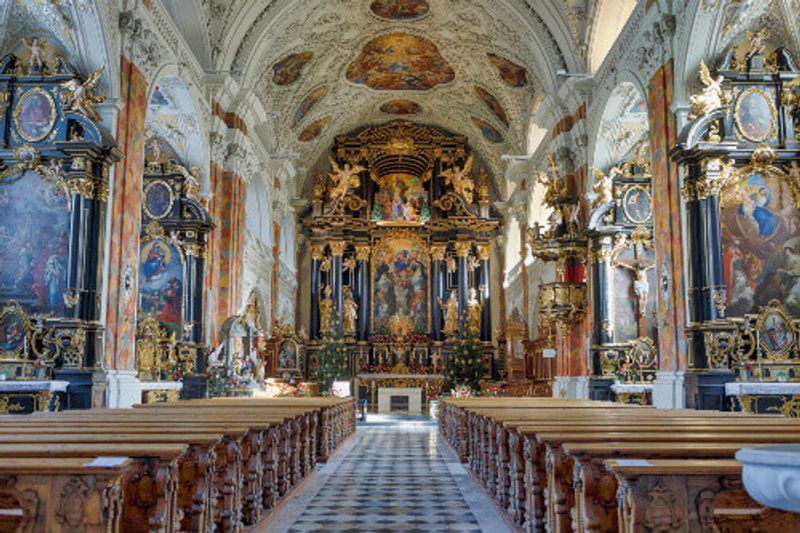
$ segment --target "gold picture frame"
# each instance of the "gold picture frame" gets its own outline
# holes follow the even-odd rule
[[[39,142],[46,138],[52,131],[55,125],[57,114],[56,103],[51,93],[39,87],[35,87],[24,92],[17,103],[13,113],[14,124],[19,135],[28,142],[32,143]],[[21,121],[21,113],[27,101],[35,95],[41,96],[47,100],[50,108],[50,114],[47,125],[43,128],[41,132],[35,135],[29,135],[30,132],[26,132]]]
[[[768,92],[761,88],[757,87],[751,87],[738,94],[734,108],[734,120],[737,132],[740,137],[748,141],[756,143],[764,142],[775,135],[777,124],[777,110],[773,98]],[[751,123],[742,116],[744,110],[742,106],[745,101],[753,95],[758,95],[765,102],[768,107],[770,116],[770,125],[766,132],[756,136],[752,131],[748,132],[747,128]]]

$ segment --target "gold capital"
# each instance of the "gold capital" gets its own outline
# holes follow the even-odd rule
[[[464,241],[460,241],[455,243],[456,256],[460,257],[464,257],[468,256],[471,250],[472,246],[471,242]]]
[[[342,256],[347,245],[346,241],[334,241],[330,243],[331,252],[333,256]]]
[[[430,252],[432,259],[436,261],[440,261],[444,260],[446,252],[446,245],[442,244],[443,245],[431,245]]]
[[[315,243],[310,246],[311,255],[313,260],[317,260],[318,261],[323,259],[325,255],[324,244]]]
[[[484,261],[489,260],[491,252],[491,247],[488,245],[477,245],[477,256],[479,260]]]
[[[371,251],[371,248],[369,244],[359,244],[355,246],[356,254],[356,259],[360,261],[365,260],[369,260]]]

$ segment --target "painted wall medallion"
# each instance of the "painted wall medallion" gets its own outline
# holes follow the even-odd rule
[[[491,143],[498,144],[504,142],[504,137],[499,131],[486,121],[473,115],[471,118],[473,122],[479,129],[484,138]]]
[[[6,312],[0,318],[0,353],[15,354],[20,354],[24,352],[25,348],[25,340],[26,330],[24,318],[20,314],[12,312]]]
[[[51,94],[40,88],[34,88],[27,91],[20,99],[14,114],[15,124],[20,135],[28,142],[38,142],[44,139],[52,130],[56,120],[56,106]]]
[[[502,106],[496,97],[484,88],[475,85],[474,90],[477,96],[492,113],[507,127],[509,126],[508,116]]]
[[[742,92],[736,102],[734,116],[737,129],[741,136],[752,142],[763,142],[774,135],[777,119],[777,112],[770,96],[766,91],[753,87]]]
[[[794,332],[787,316],[778,310],[763,315],[757,324],[761,345],[768,355],[774,356],[786,354],[790,349],[794,342]]]
[[[300,103],[295,111],[292,119],[291,128],[294,129],[305,117],[316,104],[326,95],[328,90],[327,86],[323,85],[310,92]]]
[[[756,311],[759,307],[767,305],[773,299],[780,300],[792,317],[800,314],[800,228],[797,223],[800,213],[794,202],[794,196],[786,182],[777,176],[759,171],[722,190],[720,214],[723,256],[723,272],[727,302],[726,316],[737,317]]]
[[[504,83],[510,87],[522,87],[527,85],[527,72],[525,68],[501,56],[491,53],[487,53],[489,60],[498,70],[500,76]]]
[[[375,0],[370,4],[370,9],[376,16],[390,20],[412,20],[420,18],[428,14],[430,9],[428,0]]]
[[[380,106],[380,111],[387,114],[400,115],[412,115],[422,112],[422,107],[415,102],[408,100],[399,99],[386,102]]]
[[[314,121],[303,129],[298,136],[298,140],[302,142],[308,142],[319,136],[322,131],[331,121],[331,116],[325,116]]]
[[[299,350],[298,345],[296,342],[289,340],[285,340],[280,343],[278,362],[278,366],[280,370],[299,370]]]
[[[313,52],[306,51],[304,52],[290,54],[286,56],[273,65],[273,82],[277,85],[282,86],[289,85],[298,80],[302,72],[302,68],[313,58]]]
[[[68,262],[68,198],[60,187],[44,179],[34,170],[0,179],[0,266],[0,292],[5,299],[18,301],[26,311],[60,316],[64,308],[63,295],[66,288],[66,274]]]
[[[173,245],[161,239],[156,239],[151,241],[142,243],[139,268],[139,306],[140,316],[152,314],[170,331],[180,335],[183,310],[183,262],[181,252]]]
[[[651,201],[650,192],[641,186],[635,185],[628,188],[625,192],[623,200],[623,208],[625,215],[629,221],[635,224],[643,224],[649,221],[652,215]]]
[[[162,180],[156,180],[147,185],[144,192],[144,205],[146,214],[151,218],[155,219],[159,219],[163,218],[169,214],[172,208],[174,200],[172,189],[169,184]]]
[[[347,67],[346,78],[353,83],[365,85],[376,90],[428,90],[438,85],[451,82],[455,77],[455,71],[440,53],[436,45],[430,40],[403,32],[395,32],[374,38],[364,46],[358,58]]]

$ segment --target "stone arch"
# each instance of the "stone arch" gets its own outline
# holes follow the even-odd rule
[[[594,12],[594,18],[589,37],[587,57],[589,72],[594,74],[599,69],[637,4],[637,0],[599,0]]]
[[[594,144],[589,153],[592,154],[592,165],[597,168],[605,170],[622,162],[637,149],[639,144],[649,139],[649,122],[646,95],[646,91],[636,82],[628,78],[616,86],[609,95],[605,103],[601,117],[597,124],[592,137]]]

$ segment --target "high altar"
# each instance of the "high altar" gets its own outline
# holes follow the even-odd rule
[[[348,356],[347,376],[353,380],[360,396],[374,402],[376,387],[422,387],[427,400],[438,395],[444,382],[443,371],[454,339],[459,331],[459,316],[482,342],[487,377],[501,378],[505,372],[492,343],[492,304],[500,287],[491,268],[494,238],[501,222],[489,199],[494,195],[488,171],[473,152],[465,137],[406,121],[400,120],[337,137],[326,164],[318,168],[313,183],[313,199],[302,216],[310,244],[306,265],[310,270],[305,291],[310,302],[309,317],[310,330],[309,367],[313,371],[320,342],[341,327]]]

